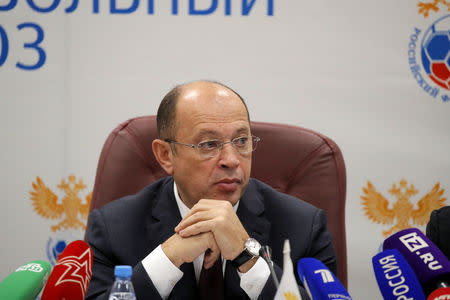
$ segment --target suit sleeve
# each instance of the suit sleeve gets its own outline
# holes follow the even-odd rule
[[[327,228],[327,221],[325,213],[323,210],[319,209],[315,214],[312,228],[311,232],[310,247],[309,253],[307,257],[311,257],[315,258],[319,260],[337,277],[337,261],[335,251],[332,242],[332,238],[330,233]]]
[[[431,213],[429,222],[426,227],[426,235],[447,257],[450,261],[450,206],[446,206],[436,210]]]
[[[438,231],[437,212],[437,210],[433,210],[430,216],[430,219],[426,227],[426,233],[427,237],[437,245],[439,244],[439,237],[437,233]]]
[[[92,276],[85,299],[89,299],[108,300],[110,289],[114,281],[114,269],[115,265],[127,264],[128,262],[120,261],[115,257],[111,242],[111,237],[106,226],[102,212],[99,210],[93,210],[89,217],[86,233],[86,240],[93,252],[93,263]],[[133,266],[132,280],[136,295],[138,299],[161,299],[161,298],[144,268],[141,262]]]

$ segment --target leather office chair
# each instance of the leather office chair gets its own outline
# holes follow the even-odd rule
[[[347,288],[347,268],[345,218],[346,175],[345,166],[341,151],[335,143],[326,136],[310,130],[294,126],[259,122],[251,122],[252,135],[260,137],[261,141],[253,155],[251,176],[268,184],[279,191],[292,195],[323,209],[327,215],[329,232],[331,232],[338,262],[338,277],[342,284]],[[154,157],[151,145],[153,140],[157,138],[156,121],[156,116],[143,116],[131,119],[117,126],[106,140],[100,156],[92,198],[90,210],[100,207],[109,202],[126,195],[134,194],[149,184],[167,175],[159,165]]]

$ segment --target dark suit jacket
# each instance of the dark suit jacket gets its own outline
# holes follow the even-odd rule
[[[446,206],[439,209],[440,210],[435,210],[431,213],[429,222],[426,228],[426,234],[430,239],[447,257],[450,261],[450,206]]]
[[[131,265],[133,269],[132,280],[138,299],[160,299],[160,296],[146,272],[141,262],[150,252],[174,234],[174,228],[181,220],[173,191],[173,177],[166,177],[148,186],[135,195],[125,197],[110,203],[99,209],[92,211],[89,217],[86,234],[86,238],[93,251],[94,258],[92,279],[88,288],[86,299],[107,299],[110,288],[114,280],[114,265]],[[322,261],[336,275],[337,267],[335,254],[331,241],[331,237],[326,227],[326,218],[323,211],[305,202],[285,194],[279,193],[267,185],[255,179],[250,179],[249,185],[239,203],[237,214],[248,234],[259,241],[263,245],[268,245],[272,248],[275,271],[280,279],[282,272],[283,258],[282,247],[286,237],[290,240],[292,260],[295,268],[298,260],[302,257],[314,257]],[[181,266],[184,275],[175,286],[169,299],[198,299],[197,286],[192,262]],[[246,299],[247,295],[240,287],[240,279],[235,268],[227,261],[225,276],[225,299]],[[270,277],[258,299],[273,299],[276,289]],[[303,288],[301,289],[303,299],[308,299]]]

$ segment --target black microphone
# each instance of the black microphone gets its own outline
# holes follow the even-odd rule
[[[269,267],[272,278],[274,282],[276,288],[278,289],[279,285],[279,282],[276,276],[276,274],[273,267],[273,262],[271,258],[271,248],[268,246],[262,246],[260,249],[260,255],[266,262]]]

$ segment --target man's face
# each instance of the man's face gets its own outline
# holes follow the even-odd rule
[[[251,153],[241,154],[229,143],[212,158],[202,157],[197,150],[181,145],[174,145],[176,150],[172,157],[173,174],[181,199],[190,208],[201,199],[207,199],[228,200],[233,206],[239,200],[248,184],[251,167]],[[179,98],[176,108],[176,134],[174,139],[178,142],[196,145],[201,142],[211,140],[229,141],[240,136],[250,135],[250,127],[246,109],[241,100],[232,92],[218,85],[207,83],[197,83],[189,86],[184,90]]]

